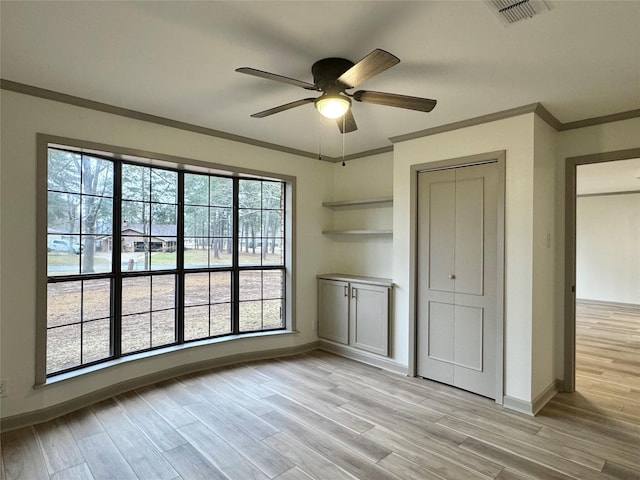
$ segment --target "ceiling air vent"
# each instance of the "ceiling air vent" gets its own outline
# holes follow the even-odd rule
[[[509,24],[522,20],[530,18],[544,11],[548,10],[548,7],[544,1],[545,0],[490,0],[489,4],[494,12],[497,12],[498,15],[504,23]]]

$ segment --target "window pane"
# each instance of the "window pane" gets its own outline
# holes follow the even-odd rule
[[[263,329],[273,329],[280,328],[284,327],[282,319],[282,300],[265,300],[263,303]]]
[[[113,161],[95,158],[84,155],[82,157],[82,192],[86,195],[93,195],[107,197],[113,197]]]
[[[106,318],[110,318],[111,314],[111,281],[108,279],[102,279],[98,280],[89,280],[83,281],[83,294],[82,299],[83,311],[83,321]]]
[[[49,276],[74,275],[79,274],[80,270],[80,258],[79,253],[80,251],[79,236],[75,236],[67,235],[63,236],[59,235],[48,235],[47,248],[47,271]]]
[[[110,235],[112,232],[113,216],[113,201],[111,198],[88,196],[82,196],[82,211],[81,232],[84,234],[93,234]]]
[[[151,201],[165,203],[177,203],[177,172],[166,170],[151,168]]]
[[[185,239],[184,263],[186,268],[207,268],[209,264],[209,250],[208,246],[209,238],[195,238],[191,237]]]
[[[130,200],[149,200],[150,196],[150,168],[136,165],[123,164],[122,169],[122,198]]]
[[[185,174],[184,179],[185,203],[191,205],[209,205],[209,178],[207,175]]]
[[[151,253],[150,251],[151,269],[158,270],[175,269],[177,260],[176,246],[177,244],[177,238],[173,237],[152,237],[150,245]]]
[[[79,366],[81,361],[81,345],[80,324],[75,324],[51,329],[47,331],[47,373],[56,372],[65,369]]]
[[[167,311],[155,312],[152,313],[152,346],[155,347],[170,344],[176,342],[175,327],[175,310],[165,310]]]
[[[262,217],[262,235],[266,237],[284,237],[282,216],[282,212],[277,210],[264,210]]]
[[[209,254],[210,264],[211,267],[220,267],[231,266],[233,261],[232,256],[232,238],[209,238],[210,246],[210,250]]]
[[[270,271],[263,271],[263,287],[262,298],[267,299],[275,299],[283,297],[283,272],[279,270],[272,270]]]
[[[83,363],[88,363],[107,358],[112,355],[111,348],[111,319],[104,319],[83,323],[82,350],[82,359]]]
[[[184,206],[184,232],[185,236],[193,236],[204,237],[209,235],[209,207],[193,206]]]
[[[73,233],[80,233],[81,199],[81,195],[57,192],[48,192],[48,233],[61,235]]]
[[[210,228],[209,235],[215,237],[228,237],[232,236],[232,209],[228,208],[214,207],[209,209],[210,219]]]
[[[150,295],[151,291],[150,286],[150,277],[135,277],[133,278],[124,278],[122,281],[122,315],[127,315],[135,313],[147,312],[151,309],[150,300]]]
[[[156,275],[152,277],[152,309],[155,311],[175,308],[176,291],[175,290],[175,275]]]
[[[211,305],[210,309],[211,321],[211,336],[221,335],[231,333],[231,305],[227,303],[225,304],[219,304]]]
[[[261,181],[257,180],[239,180],[239,208],[261,208]]]
[[[184,302],[185,306],[200,305],[205,305],[209,303],[209,273],[198,273],[196,274],[189,274],[185,275],[185,287]]]
[[[260,265],[261,263],[260,245],[261,241],[260,237],[256,238],[245,238],[241,237],[238,241],[239,255],[239,265],[243,266],[250,265]]]
[[[130,353],[151,348],[150,334],[151,336],[150,319],[150,313],[134,315],[126,316],[122,316],[122,340],[121,345],[122,353]]]
[[[249,300],[257,300],[262,298],[262,271],[243,271],[239,273],[239,282],[240,286],[239,297],[240,301]]]
[[[185,340],[193,340],[209,337],[209,306],[202,306],[200,307],[193,307],[185,308],[184,319],[184,326],[185,330],[184,335]]]
[[[150,204],[137,201],[122,201],[122,235],[148,235],[150,232]]]
[[[283,184],[280,182],[274,182],[264,181],[262,184],[262,208],[269,209],[283,209],[284,205]]]
[[[73,323],[77,323],[81,321],[81,290],[82,286],[80,281],[74,281],[72,282],[49,283],[47,287],[47,327],[49,328]]]
[[[213,176],[210,179],[210,187],[211,195],[210,206],[231,207],[233,204],[233,179]]]
[[[262,241],[263,248],[261,249],[262,255],[262,265],[284,265],[283,248],[282,249],[283,242],[283,238],[263,238]]]
[[[210,273],[210,301],[212,304],[217,303],[231,302],[231,272],[216,272],[214,273]]]
[[[80,193],[81,185],[81,155],[79,154],[62,151],[54,149],[48,149],[48,189],[66,192],[76,193]]]
[[[241,332],[262,330],[262,301],[249,301],[239,303],[239,328]]]
[[[82,244],[74,246],[74,249],[78,249],[82,252],[81,257],[81,273],[103,273],[112,271],[111,260],[112,262],[112,253],[110,250],[110,237],[92,235],[90,236],[85,235],[81,237]]]

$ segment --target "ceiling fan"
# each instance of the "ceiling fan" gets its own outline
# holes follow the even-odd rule
[[[342,134],[358,130],[351,108],[351,98],[359,102],[383,105],[426,112],[430,112],[436,105],[436,100],[396,94],[363,90],[356,91],[352,94],[345,91],[361,84],[371,77],[388,69],[400,62],[397,57],[381,49],[376,49],[355,64],[351,61],[343,58],[325,58],[314,63],[311,69],[314,83],[310,83],[248,67],[237,68],[237,72],[290,84],[309,90],[322,92],[322,96],[315,98],[305,98],[250,115],[255,118],[262,118],[313,102],[321,114],[328,118],[334,118]]]

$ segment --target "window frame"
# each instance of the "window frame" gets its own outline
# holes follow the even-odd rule
[[[277,173],[262,171],[140,150],[38,133],[37,138],[37,168],[36,255],[36,386],[43,385],[137,359],[183,349],[204,347],[223,341],[232,341],[249,336],[267,336],[295,331],[295,205],[296,177]],[[48,148],[55,148],[114,161],[114,173],[126,163],[187,173],[214,175],[233,179],[235,195],[233,208],[235,219],[233,236],[235,260],[230,267],[198,269],[189,269],[184,267],[183,248],[177,248],[176,269],[136,272],[143,276],[173,273],[176,277],[176,288],[182,288],[179,278],[191,273],[226,271],[231,271],[232,292],[237,291],[240,272],[248,270],[263,271],[277,270],[283,272],[284,289],[282,302],[285,323],[283,328],[239,333],[238,309],[235,310],[231,334],[184,341],[184,305],[182,300],[176,304],[178,333],[177,342],[125,354],[120,353],[120,345],[114,343],[114,356],[48,375],[47,370],[47,289],[49,284],[47,266],[48,216]],[[238,184],[241,179],[284,182],[283,265],[240,265],[237,260],[238,240],[237,223],[238,200],[237,196]],[[183,197],[178,197],[178,243],[184,239],[183,224]],[[114,225],[121,224],[121,192],[117,192],[120,198],[114,202]],[[124,279],[122,271],[113,267],[111,272],[103,277],[112,281],[117,289],[117,278]],[[113,266],[119,265],[120,249],[113,249]],[[178,192],[183,191],[183,175],[178,174]],[[78,278],[89,279],[95,275],[78,274]],[[120,238],[120,228],[115,228],[112,234]]]

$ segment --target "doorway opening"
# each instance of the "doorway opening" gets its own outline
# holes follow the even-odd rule
[[[640,411],[640,365],[637,361],[640,350],[640,233],[640,149],[635,149],[566,159],[566,203],[567,207],[565,257],[566,284],[565,289],[565,391],[580,393],[575,401],[605,409],[634,412]]]

